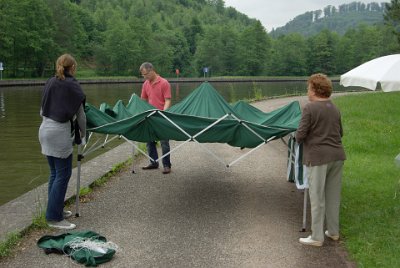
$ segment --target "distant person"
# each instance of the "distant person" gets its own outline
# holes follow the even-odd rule
[[[77,67],[77,63],[73,57],[68,54],[64,54],[57,59],[56,66],[56,75],[48,80],[43,89],[40,113],[42,117],[42,122],[39,129],[39,138],[42,154],[46,155],[50,169],[50,175],[48,185],[48,201],[46,213],[46,219],[50,227],[61,229],[74,229],[76,225],[65,220],[72,215],[72,211],[64,211],[64,204],[66,192],[72,171],[72,163],[73,139],[71,134],[75,129],[73,125],[74,120],[76,120],[78,133],[84,142],[84,138],[86,134],[86,118],[84,110],[85,96],[78,82],[74,77]]]
[[[300,123],[296,133],[296,141],[303,144],[303,164],[306,165],[306,170],[309,182],[309,191],[311,207],[311,215],[312,221],[311,228],[312,234],[306,238],[300,238],[299,242],[306,245],[317,246],[322,246],[324,239],[324,221],[326,218],[326,228],[325,235],[331,239],[335,240],[339,240],[339,216],[341,189],[341,181],[344,161],[346,158],[342,142],[343,131],[342,127],[340,110],[332,103],[330,98],[332,91],[332,83],[326,75],[322,74],[314,74],[308,80],[308,97],[310,102],[304,106]]]
[[[156,108],[160,110],[164,110],[168,109],[171,105],[171,88],[169,82],[156,73],[156,71],[151,63],[145,62],[140,66],[139,70],[145,81],[142,86],[141,98],[145,100]],[[147,143],[147,150],[150,157],[154,160],[158,160],[158,155],[156,146],[157,142],[153,141]],[[171,171],[171,167],[170,156],[169,154],[162,159],[163,167],[164,168],[162,172],[164,174],[169,174]],[[160,140],[161,145],[162,153],[164,155],[170,152],[169,140]],[[156,169],[159,167],[159,163],[151,160],[148,166],[143,167],[144,170]]]

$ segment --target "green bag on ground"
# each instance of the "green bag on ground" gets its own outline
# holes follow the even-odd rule
[[[110,261],[116,252],[115,249],[104,246],[107,241],[105,237],[98,234],[92,231],[78,231],[76,232],[71,232],[53,236],[49,235],[46,235],[40,238],[37,243],[38,247],[43,248],[46,254],[55,253],[62,254],[66,254],[79,263],[85,264],[85,266],[93,266]]]

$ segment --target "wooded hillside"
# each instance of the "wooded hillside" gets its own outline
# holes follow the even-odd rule
[[[374,2],[367,4],[360,2],[351,2],[353,3],[340,5],[337,7],[330,5],[321,10],[309,11],[297,16],[292,20],[288,22],[285,26],[274,29],[270,33],[272,37],[276,37],[287,34],[296,32],[306,36],[311,36],[316,34],[325,29],[335,32],[341,35],[345,34],[349,30],[354,28],[362,24],[367,25],[375,25],[383,24],[384,20],[385,3],[378,3]]]
[[[4,68],[3,78],[40,77],[50,77],[53,73],[55,59],[62,53],[71,53],[76,57],[82,69],[92,69],[96,75],[109,76],[139,76],[139,65],[146,60],[152,62],[160,74],[166,77],[175,76],[175,70],[179,68],[181,76],[190,77],[203,76],[203,67],[208,67],[211,76],[307,75],[318,71],[330,74],[340,74],[365,60],[398,51],[398,43],[390,28],[380,25],[370,25],[356,26],[348,30],[342,36],[331,30],[324,30],[308,36],[292,33],[274,38],[264,28],[258,20],[252,19],[230,7],[226,8],[223,0],[49,0],[0,0],[0,59]],[[337,12],[332,11],[324,17],[335,17]]]

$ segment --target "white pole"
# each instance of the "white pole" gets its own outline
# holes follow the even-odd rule
[[[81,165],[81,161],[83,157],[82,152],[81,154],[82,146],[83,145],[78,145],[78,149],[77,164],[77,175],[76,192],[76,205],[75,212],[75,216],[78,217],[80,216],[79,209],[79,203],[80,183]]]

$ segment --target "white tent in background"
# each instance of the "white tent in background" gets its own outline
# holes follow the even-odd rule
[[[382,90],[386,92],[395,91],[400,91],[400,53],[391,55],[380,57],[367,62],[357,67],[342,75],[340,79],[340,84],[346,87],[351,86],[357,86],[366,88],[372,90],[376,90],[378,83],[380,83]]]

